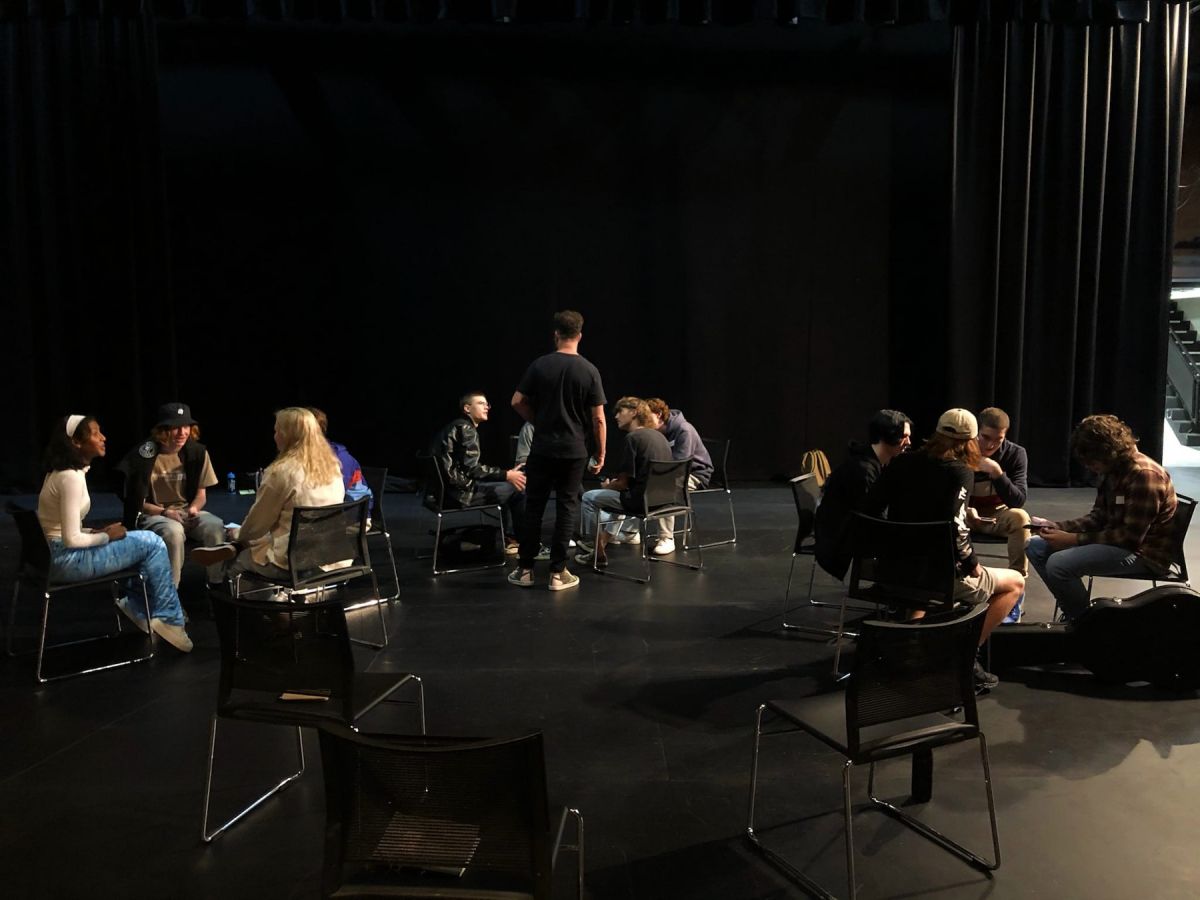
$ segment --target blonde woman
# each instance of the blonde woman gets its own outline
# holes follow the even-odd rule
[[[345,493],[340,465],[312,413],[305,408],[289,407],[276,412],[274,435],[278,455],[265,471],[254,503],[241,526],[231,535],[233,542],[209,548],[198,548],[192,551],[192,558],[204,566],[237,558],[234,564],[237,570],[274,577],[287,577],[288,547],[293,509],[297,506],[328,506],[343,503]]]

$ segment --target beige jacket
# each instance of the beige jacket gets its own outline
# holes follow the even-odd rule
[[[344,486],[340,474],[326,484],[305,485],[303,472],[297,466],[274,464],[266,470],[255,500],[236,536],[237,540],[248,543],[253,560],[260,565],[270,564],[286,569],[288,565],[288,546],[294,506],[329,506],[344,502]]]

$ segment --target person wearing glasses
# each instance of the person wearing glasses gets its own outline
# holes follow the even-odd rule
[[[1006,412],[996,407],[990,407],[980,411],[978,443],[981,455],[967,512],[967,520],[972,532],[1007,538],[1008,566],[1026,576],[1029,570],[1024,549],[1030,540],[1030,516],[1023,507],[1027,498],[1027,452],[1023,447],[1006,438],[1011,421]]]

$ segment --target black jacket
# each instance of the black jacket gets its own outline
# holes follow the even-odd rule
[[[155,460],[159,453],[158,444],[152,440],[147,440],[127,453],[115,469],[119,475],[115,480],[114,488],[124,503],[122,522],[127,529],[135,528],[143,504],[150,495],[150,480]],[[199,487],[199,482],[207,452],[205,445],[195,440],[188,440],[180,451],[180,457],[183,463],[185,480],[185,497],[194,498]]]
[[[847,458],[832,471],[824,486],[821,502],[816,512],[815,553],[817,561],[825,571],[837,578],[843,578],[850,566],[852,555],[849,538],[849,526],[854,512],[863,512],[878,516],[880,510],[871,504],[870,496],[871,488],[878,480],[883,467],[868,443],[850,442]]]
[[[430,453],[439,467],[445,482],[445,496],[443,504],[446,508],[471,505],[477,481],[504,481],[507,473],[503,468],[481,464],[479,436],[476,428],[470,419],[464,417],[452,421],[435,436],[430,446]]]

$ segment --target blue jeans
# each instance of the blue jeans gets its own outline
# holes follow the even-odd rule
[[[68,548],[59,540],[50,540],[51,564],[51,577],[54,582],[65,583],[88,580],[129,568],[136,568],[146,580],[152,616],[172,625],[184,626],[184,615],[172,577],[172,571],[165,543],[159,536],[148,531],[128,531],[125,538],[96,547]],[[140,608],[138,602],[131,602],[130,609],[136,614]]]
[[[1033,537],[1027,548],[1028,559],[1051,591],[1068,621],[1076,618],[1089,607],[1088,594],[1080,578],[1088,576],[1120,575],[1124,576],[1143,575],[1148,579],[1153,578],[1153,573],[1137,554],[1121,547],[1103,544],[1089,544],[1053,551],[1042,537]]]
[[[611,489],[599,488],[585,492],[582,497],[582,517],[581,530],[583,539],[589,543],[594,539],[598,515],[601,523],[608,523],[616,516],[626,514],[621,501],[621,493]],[[606,528],[610,535],[614,535],[624,527],[619,523],[613,523]],[[636,528],[626,530],[630,533],[636,532]]]

